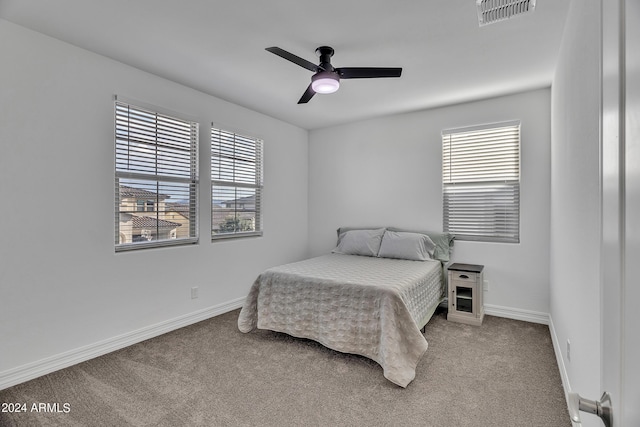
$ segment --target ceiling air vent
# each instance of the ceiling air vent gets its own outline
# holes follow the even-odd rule
[[[478,15],[479,25],[482,26],[505,20],[520,15],[532,12],[535,8],[536,0],[476,0]]]

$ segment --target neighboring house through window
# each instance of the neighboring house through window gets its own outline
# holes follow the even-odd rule
[[[220,129],[212,126],[211,133],[211,155],[212,239],[258,235],[262,235],[261,204],[263,181],[262,177],[263,163],[263,142],[259,139]]]
[[[502,123],[464,128],[446,130],[442,132],[443,151],[442,177],[443,181],[443,230],[455,234],[456,239],[515,243],[519,242],[520,167],[520,120]]]
[[[154,247],[197,242],[198,144],[198,123],[159,113],[150,108],[137,107],[116,99],[115,108],[115,241],[116,251],[149,247]]]

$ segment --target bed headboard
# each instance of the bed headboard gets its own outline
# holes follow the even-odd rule
[[[433,241],[436,246],[433,257],[445,263],[449,262],[455,237],[452,233],[405,229],[394,227],[341,227],[337,229],[338,240],[342,233],[352,230],[374,229],[385,228],[386,230],[400,232],[409,232],[425,234]]]

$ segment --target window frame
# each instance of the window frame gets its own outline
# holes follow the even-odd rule
[[[119,252],[143,249],[195,244],[199,241],[198,207],[199,201],[199,123],[183,114],[115,95],[114,100],[114,162],[115,188],[115,252]],[[142,115],[146,117],[155,117],[155,134],[144,139],[133,137],[134,115]],[[186,210],[181,206],[178,212],[186,219],[184,223],[165,218],[166,214],[174,211],[166,210],[171,196],[184,196]],[[162,234],[168,237],[157,240],[134,241],[135,229],[134,216],[138,218],[138,222],[155,222],[155,226],[146,227],[141,225],[139,240],[143,237]],[[123,206],[122,186],[148,194],[132,197],[131,206]],[[153,128],[151,118],[138,121],[141,131],[147,131]],[[122,214],[131,216],[131,226],[121,226]],[[177,229],[181,226],[188,227],[186,237],[177,237]],[[173,141],[162,141],[161,131],[168,128],[165,138],[177,138]],[[131,228],[130,241],[120,242],[123,236],[127,240],[127,228]],[[133,159],[124,166],[123,155]],[[136,149],[134,144],[139,144],[140,148]],[[174,228],[169,228],[174,224],[178,225]]]
[[[521,172],[521,148],[522,140],[520,119],[496,123],[442,130],[442,185],[443,231],[455,234],[457,240],[508,243],[520,243],[520,200]]]
[[[249,237],[259,237],[263,235],[263,207],[262,200],[264,185],[263,179],[264,167],[264,140],[256,136],[250,136],[248,132],[237,131],[232,128],[211,122],[210,135],[210,156],[211,238],[212,242],[222,240]],[[227,210],[234,213],[231,220],[237,224],[249,218],[242,218],[242,212],[253,212],[252,230],[244,230],[239,229],[222,233],[217,232],[218,228],[217,220],[220,212]],[[235,198],[225,200],[218,198],[223,190],[233,190]],[[246,205],[251,205],[242,198],[253,198],[253,209],[246,209]],[[223,150],[232,150],[234,154],[223,155]],[[224,201],[220,206],[216,206],[216,202]],[[253,155],[246,149],[253,148]],[[234,142],[230,145],[230,137]],[[242,151],[242,156],[237,154]]]

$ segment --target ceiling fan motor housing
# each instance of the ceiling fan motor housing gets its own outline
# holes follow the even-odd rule
[[[316,49],[316,53],[318,56],[320,61],[319,68],[322,69],[312,76],[312,87],[315,92],[323,94],[333,93],[333,92],[337,91],[340,85],[340,77],[338,73],[331,64],[331,58],[334,53],[334,49],[327,46],[321,46]]]
[[[329,59],[333,56],[334,52],[334,49],[330,47],[326,46],[321,46],[316,49],[316,53],[320,60],[320,63],[325,63],[330,64],[331,59]]]

